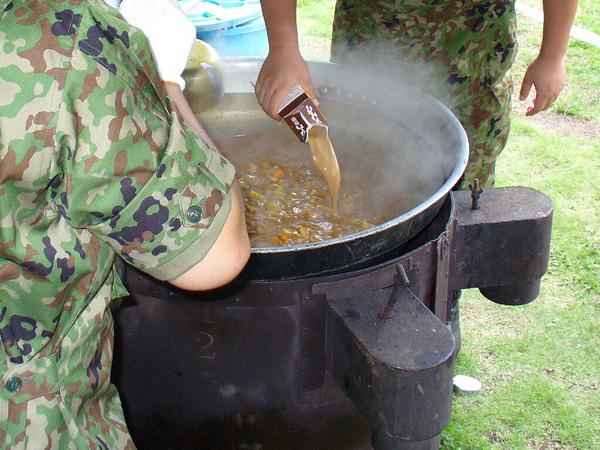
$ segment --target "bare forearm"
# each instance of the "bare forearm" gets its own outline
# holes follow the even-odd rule
[[[261,0],[261,4],[264,18],[267,30],[270,51],[281,50],[298,50],[298,37],[296,19],[296,12],[297,0]]]
[[[538,57],[528,66],[521,85],[520,94],[520,100],[524,101],[528,98],[532,87],[535,87],[536,94],[532,105],[528,107],[526,115],[530,116],[548,109],[557,98],[564,86],[566,76],[565,63],[565,55],[567,50],[570,32],[574,19],[578,0],[543,0],[544,10],[544,22],[542,43]]]
[[[174,285],[180,288],[197,291],[214,289],[230,282],[242,270],[250,255],[250,245],[245,223],[243,197],[239,184],[236,179],[231,186],[231,209],[221,232],[206,256],[193,267],[177,278],[169,281]],[[214,146],[214,144],[191,109],[178,84],[167,82],[165,88],[167,93],[176,107],[184,122],[201,136],[204,141],[210,145]]]
[[[540,57],[556,59],[563,58],[567,50],[570,32],[575,16],[578,0],[543,0],[544,14],[543,39],[540,51]]]
[[[301,56],[298,44],[298,36],[296,20],[297,0],[261,0],[261,3],[269,40],[269,53],[262,66],[256,84],[256,93],[258,101],[268,115],[276,120],[280,120],[279,109],[284,98],[295,86],[300,86],[316,101],[315,94],[307,64]]]

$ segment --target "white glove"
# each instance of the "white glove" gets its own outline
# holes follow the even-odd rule
[[[119,9],[124,18],[132,25],[141,29],[148,39],[157,65],[160,76],[163,80],[178,83],[183,91],[185,83],[181,75],[186,66],[191,49],[196,37],[196,29],[186,16],[176,0],[122,0]]]

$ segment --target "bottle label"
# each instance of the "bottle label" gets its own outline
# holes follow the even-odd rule
[[[296,86],[288,95],[282,103],[279,109],[279,114],[301,142],[307,142],[308,130],[313,124],[327,124],[327,120],[312,100],[300,86]]]

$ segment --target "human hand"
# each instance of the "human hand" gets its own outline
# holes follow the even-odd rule
[[[545,58],[539,56],[528,66],[522,82],[519,99],[522,101],[526,100],[529,95],[532,86],[535,86],[536,93],[532,105],[527,109],[526,116],[531,116],[550,107],[559,95],[564,86],[566,74],[564,58]]]
[[[280,120],[279,112],[279,108],[282,102],[295,86],[301,86],[317,105],[318,104],[311,81],[308,67],[298,50],[271,50],[264,62],[260,71],[255,87],[255,92],[258,99],[259,103],[267,114],[275,120]]]

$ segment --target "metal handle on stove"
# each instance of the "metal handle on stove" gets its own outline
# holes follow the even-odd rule
[[[456,347],[451,330],[431,312],[412,291],[416,286],[416,267],[405,260],[388,266],[376,276],[372,285],[365,284],[369,279],[362,279],[363,287],[356,288],[354,297],[340,285],[331,284],[312,287],[327,298],[327,315],[326,319],[328,362],[333,378],[369,423],[373,448],[380,450],[407,448],[423,448],[436,441],[449,420],[452,389],[453,357]],[[407,408],[406,404],[417,398],[419,403]],[[365,291],[365,285],[374,289]]]

